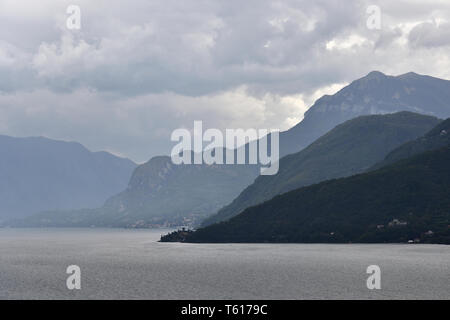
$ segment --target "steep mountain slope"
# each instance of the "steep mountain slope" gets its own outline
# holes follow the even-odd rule
[[[376,164],[371,170],[379,168],[395,162],[402,159],[408,158],[414,155],[427,151],[433,150],[450,144],[450,118],[449,118],[438,125],[425,135],[419,138],[404,144],[390,152],[385,158],[384,160]]]
[[[144,165],[137,168],[132,177],[128,189],[108,200],[103,209],[109,212],[110,216],[117,216],[113,219],[122,223],[129,224],[137,220],[141,220],[147,223],[153,222],[162,223],[175,219],[182,224],[182,217],[189,217],[189,222],[198,215],[204,215],[217,210],[225,203],[233,198],[254,179],[257,174],[258,167],[249,165],[174,165],[169,157],[156,157]]]
[[[40,137],[30,138],[16,138],[5,136],[0,136],[0,220],[13,217],[21,217],[44,210],[57,209],[72,209],[99,206],[110,196],[125,188],[132,172],[136,166],[131,160],[120,158],[106,152],[91,152],[78,143],[58,141]]]
[[[253,165],[174,165],[169,157],[163,156],[153,158],[148,162],[136,168],[132,175],[127,189],[107,200],[102,207],[95,209],[87,209],[72,211],[54,211],[44,212],[19,220],[9,221],[6,225],[20,227],[34,226],[39,227],[147,227],[168,226],[197,223],[204,218],[207,213],[216,211],[225,203],[236,197],[239,192],[257,175],[258,167]]]
[[[282,156],[299,151],[339,124],[361,115],[394,113],[400,111],[408,111],[431,115],[445,119],[450,117],[450,81],[417,74],[412,72],[398,76],[389,76],[377,71],[373,71],[366,76],[352,82],[334,95],[326,95],[317,100],[311,108],[305,113],[304,120],[281,135],[280,152]]]
[[[220,221],[226,220],[240,213],[246,208],[270,199],[279,194],[304,186],[330,179],[347,176],[362,172],[384,158],[390,151],[404,143],[421,136],[440,122],[437,118],[408,112],[400,112],[394,114],[384,115],[362,116],[348,121],[338,126],[298,153],[286,156],[280,160],[280,168],[277,175],[269,176],[259,176],[252,185],[248,187],[230,204],[222,209],[215,215],[205,220],[203,226]]]
[[[162,241],[213,242],[404,242],[414,239],[423,242],[450,244],[450,148],[447,146],[440,149],[420,154],[374,171],[345,178],[327,181],[280,195],[260,205],[248,208],[242,213],[228,221],[212,225],[188,234],[174,233],[162,238]]]

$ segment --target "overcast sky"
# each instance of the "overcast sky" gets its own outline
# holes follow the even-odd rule
[[[394,75],[410,71],[450,79],[450,0],[322,1],[204,0],[85,0],[42,0],[36,1],[0,0],[0,134],[16,136],[40,136],[80,142],[93,151],[104,150],[142,162],[157,154],[168,154],[173,145],[170,141],[171,131],[180,127],[193,128],[193,120],[204,120],[204,127],[224,128],[276,128],[285,130],[302,120],[303,114],[317,98],[326,93],[332,94],[353,80],[375,70]],[[67,8],[71,3],[81,8],[81,30],[71,30],[66,27]],[[378,5],[381,10],[381,29],[369,29],[366,24],[369,16],[366,11],[369,5]]]

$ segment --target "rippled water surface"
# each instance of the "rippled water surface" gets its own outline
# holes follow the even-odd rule
[[[0,229],[0,299],[211,299],[403,299],[450,299],[450,246],[434,245],[357,245],[289,244],[177,244],[156,242],[165,230],[77,229]],[[75,264],[81,267],[81,290],[68,290],[66,286],[66,267]],[[375,264],[381,267],[381,290],[368,290],[366,286],[366,267]]]

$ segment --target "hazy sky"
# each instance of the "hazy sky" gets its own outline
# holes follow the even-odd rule
[[[106,150],[142,162],[157,154],[168,153],[174,144],[170,142],[170,132],[179,127],[193,128],[193,120],[203,120],[205,127],[224,128],[277,128],[284,130],[299,122],[312,102],[325,93],[333,93],[349,82],[374,70],[395,75],[410,71],[450,79],[450,0],[322,1],[204,0],[121,0],[42,0],[36,1],[0,0],[0,133],[15,136],[42,136],[80,142],[92,150]],[[81,8],[81,30],[71,30],[66,27],[67,7],[73,3]],[[381,29],[369,29],[366,24],[369,15],[366,11],[369,5],[377,5],[381,10]]]

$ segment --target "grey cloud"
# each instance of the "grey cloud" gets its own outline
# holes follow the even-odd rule
[[[375,42],[375,46],[374,46],[376,50],[386,48],[392,45],[393,41],[397,40],[403,35],[402,31],[399,27],[395,27],[390,29],[387,28],[380,31],[380,34],[378,38]]]
[[[0,11],[0,133],[14,135],[41,135],[69,140],[78,140],[94,150],[107,149],[140,161],[160,153],[168,153],[170,130],[182,126],[191,127],[193,120],[202,120],[210,127],[276,127],[286,129],[297,121],[318,93],[333,93],[326,90],[333,84],[345,84],[376,69],[389,74],[399,74],[411,71],[450,79],[450,62],[448,55],[450,4],[447,0],[421,1],[356,0],[343,2],[336,0],[303,1],[295,0],[274,1],[252,0],[244,1],[176,0],[133,0],[124,5],[120,0],[79,0],[82,16],[82,28],[78,32],[65,29],[66,8],[72,1],[43,0],[32,4],[24,0],[2,0]],[[366,26],[366,7],[372,4],[379,5],[382,11],[382,30],[369,30]],[[441,21],[439,27],[425,23],[434,19]],[[420,23],[410,33],[407,25]]]
[[[425,22],[420,24],[413,28],[409,34],[409,40],[410,44],[414,47],[435,47],[446,46],[450,45],[450,23],[446,22],[447,23],[438,24],[429,22]]]
[[[44,29],[40,44],[24,53],[32,57],[26,65],[29,79],[34,79],[37,85],[59,91],[68,91],[85,87],[128,95],[137,95],[151,92],[158,93],[169,91],[184,95],[197,96],[247,85],[252,92],[274,92],[290,94],[303,90],[314,90],[321,86],[328,85],[331,79],[322,75],[320,65],[316,76],[311,77],[309,69],[316,64],[326,64],[333,52],[325,50],[325,44],[332,39],[351,34],[358,34],[374,42],[373,49],[386,48],[381,54],[389,54],[389,45],[398,35],[396,29],[387,25],[380,35],[365,28],[366,10],[371,1],[350,1],[343,5],[341,1],[264,1],[256,0],[244,1],[139,1],[125,8],[118,1],[80,2],[82,10],[82,30],[78,32],[64,30],[63,4],[53,8],[55,17],[47,14],[47,20],[59,25],[58,33],[40,18],[39,25]],[[386,16],[405,15],[404,9],[383,0],[379,5]],[[416,19],[420,8],[423,18],[434,12],[432,5],[426,12],[422,3],[417,2],[405,8]],[[344,80],[341,69],[332,81],[347,81],[356,75],[350,73]],[[359,75],[371,70],[360,70]],[[360,57],[359,53],[353,52],[353,56]],[[340,66],[329,66],[334,70]]]
[[[187,95],[199,95],[232,88],[243,84],[252,85],[271,91],[271,86],[301,76],[301,66],[311,59],[325,40],[356,23],[357,18],[350,7],[344,10],[338,1],[320,2],[311,5],[305,1],[287,1],[277,2],[252,0],[244,3],[239,1],[217,2],[213,5],[197,1],[175,2],[151,2],[147,10],[141,9],[149,14],[125,12],[115,18],[121,22],[114,24],[110,18],[105,22],[111,29],[106,32],[90,20],[101,20],[105,12],[94,10],[89,3],[82,5],[82,17],[88,16],[89,20],[79,33],[62,30],[60,37],[51,41],[43,41],[33,55],[30,76],[39,75],[38,79],[42,85],[58,90],[68,90],[85,86],[104,91],[111,91],[134,95],[143,93],[171,91]],[[136,22],[129,21],[127,14],[138,15]],[[294,92],[284,83],[284,90]],[[92,30],[88,29],[93,24]]]

